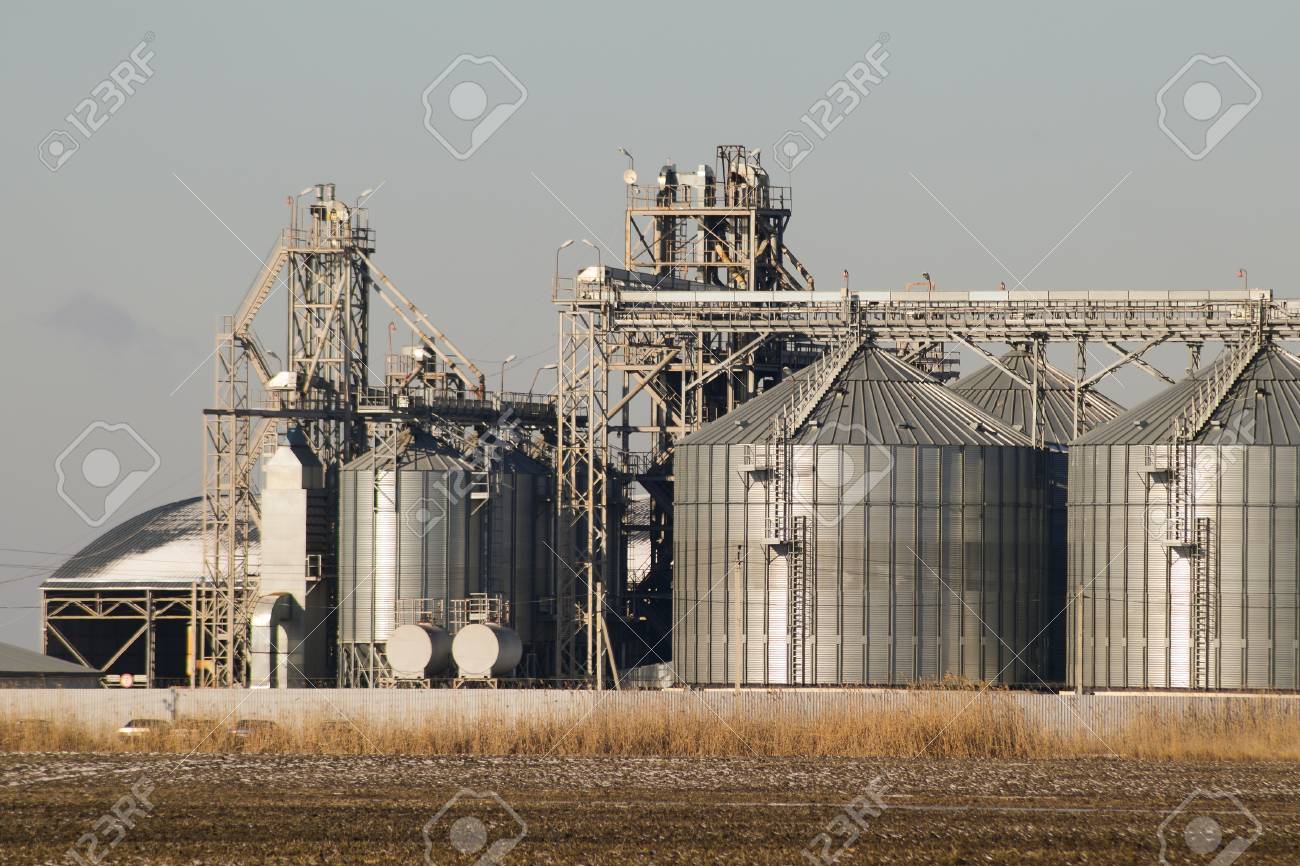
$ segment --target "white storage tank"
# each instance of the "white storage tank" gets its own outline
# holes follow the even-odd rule
[[[444,628],[425,623],[399,625],[389,637],[386,646],[386,658],[395,677],[399,679],[422,679],[435,676],[444,671],[451,659],[451,637]]]
[[[514,630],[498,624],[484,623],[473,623],[462,628],[457,632],[452,645],[452,652],[460,677],[482,679],[506,676],[514,670],[522,657],[522,645],[518,635]]]

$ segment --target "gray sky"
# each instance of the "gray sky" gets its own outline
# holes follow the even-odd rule
[[[8,273],[0,337],[8,414],[0,474],[0,640],[37,645],[39,582],[59,560],[97,535],[58,495],[54,461],[91,423],[128,423],[158,454],[160,466],[108,522],[201,490],[201,408],[211,400],[213,326],[238,303],[285,218],[283,197],[317,181],[335,181],[343,198],[385,181],[369,203],[379,265],[469,354],[489,370],[510,352],[522,357],[507,385],[522,390],[554,353],[549,288],[555,248],[563,239],[595,235],[621,251],[623,145],[644,176],[670,157],[685,167],[709,161],[720,142],[761,147],[778,183],[788,182],[773,146],[830,90],[885,32],[888,74],[789,175],[795,199],[790,245],[827,287],[847,268],[856,288],[898,288],[929,270],[943,289],[989,289],[1025,276],[1027,288],[1227,288],[1244,265],[1253,285],[1296,296],[1284,259],[1296,241],[1299,59],[1293,45],[1300,14],[1293,4],[947,4],[751,4],[658,3],[652,7],[454,4],[227,4],[206,12],[164,3],[9,4],[0,43],[6,113],[0,141],[0,187],[10,203],[0,216]],[[1203,159],[1191,160],[1157,125],[1156,93],[1195,54],[1232,57],[1263,97]],[[526,100],[467,160],[457,160],[425,129],[422,93],[461,54],[496,57],[526,89]],[[86,139],[65,118],[149,33],[152,75],[123,101],[100,99],[102,124]],[[43,166],[37,147],[54,129],[69,132],[76,145],[56,172]],[[1154,392],[1152,379],[1134,371],[1108,390],[1127,405]],[[591,251],[579,244],[565,252],[565,271],[584,263]],[[1156,356],[1171,373],[1183,367],[1181,351]],[[1237,76],[1228,102],[1251,93]],[[372,322],[374,342],[382,345],[386,318]]]

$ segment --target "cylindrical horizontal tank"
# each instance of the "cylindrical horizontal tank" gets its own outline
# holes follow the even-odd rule
[[[674,459],[674,669],[686,682],[773,684],[893,684],[955,676],[1008,683],[1036,682],[1021,655],[1042,627],[1047,508],[1043,456],[1023,435],[987,415],[886,351],[867,345],[840,372],[803,424],[789,436],[788,472],[783,476],[770,445],[773,419],[789,401],[796,381],[789,379],[679,442]],[[788,484],[792,543],[772,543],[772,508]]]
[[[478,555],[479,531],[470,492],[470,464],[423,432],[415,432],[395,456],[378,447],[343,467],[340,476],[339,603],[341,642],[363,644],[384,643],[396,625],[397,599],[460,599],[479,589],[471,578],[472,559]]]
[[[504,676],[513,671],[522,658],[522,645],[518,635],[514,630],[498,624],[474,623],[461,628],[457,633],[452,644],[452,654],[461,677],[483,678]]]
[[[1177,425],[1213,368],[1196,374],[1076,441],[1070,451],[1070,588],[1074,597],[1069,625],[1071,681],[1087,688],[1298,689],[1300,639],[1297,599],[1300,594],[1300,468],[1300,363],[1282,350],[1268,344],[1257,353],[1186,446],[1177,444]]]
[[[1026,383],[1040,386],[1038,411],[1045,445],[1049,491],[1048,582],[1043,620],[1047,625],[1043,636],[1030,647],[1029,656],[1038,674],[1049,683],[1058,684],[1065,682],[1067,649],[1065,608],[1068,577],[1068,533],[1067,529],[1068,443],[1076,437],[1074,379],[1050,364],[1040,364],[1036,377],[1031,352],[1019,347],[998,358],[1000,366],[989,364],[953,383],[953,390],[978,408],[1027,436],[1033,434],[1034,395]],[[1079,435],[1115,418],[1124,408],[1096,391],[1087,391],[1078,409],[1077,428]]]
[[[408,679],[431,677],[445,670],[450,662],[452,641],[448,632],[443,628],[425,623],[399,625],[389,636],[385,648],[387,661],[394,675],[399,678]]]

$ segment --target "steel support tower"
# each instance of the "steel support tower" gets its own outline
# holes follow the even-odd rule
[[[289,198],[290,218],[236,312],[223,320],[217,339],[214,405],[204,412],[205,461],[203,523],[205,570],[196,590],[193,627],[195,664],[192,684],[208,686],[237,686],[245,683],[252,608],[258,600],[258,579],[248,557],[249,529],[260,521],[254,469],[265,450],[274,446],[277,432],[296,426],[325,470],[326,525],[312,529],[337,538],[338,470],[346,461],[393,437],[400,423],[453,423],[487,427],[508,412],[527,429],[553,431],[553,408],[549,403],[520,395],[487,395],[483,373],[413,304],[373,262],[374,238],[365,208],[338,200],[333,184],[323,183],[302,192],[314,197],[305,209]],[[369,366],[371,297],[378,297],[411,332],[416,346],[388,358],[385,370],[373,374]],[[267,350],[252,327],[260,311],[282,289],[287,311],[287,335],[281,354]],[[312,579],[337,580],[337,563],[329,556],[304,566]]]

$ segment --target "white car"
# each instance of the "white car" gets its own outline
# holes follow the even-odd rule
[[[118,735],[126,737],[138,737],[152,735],[160,735],[166,733],[171,728],[171,723],[165,719],[145,718],[136,718],[130,720],[117,730]]]

